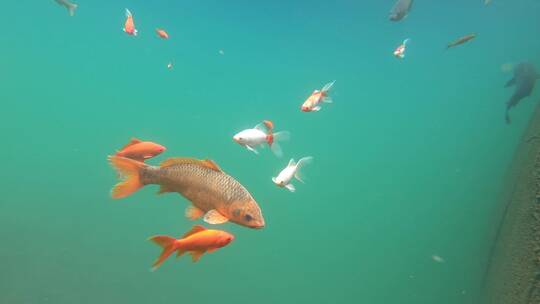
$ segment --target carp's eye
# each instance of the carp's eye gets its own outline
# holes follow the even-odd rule
[[[253,219],[251,215],[247,214],[244,216],[244,217],[247,222],[248,220],[248,222],[252,220]]]

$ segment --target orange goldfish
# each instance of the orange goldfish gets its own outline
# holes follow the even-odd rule
[[[169,37],[168,33],[165,30],[161,29],[156,29],[156,34],[157,32],[158,36],[164,39],[168,39]]]
[[[136,138],[134,138],[119,151],[115,154],[118,156],[124,157],[132,159],[143,162],[143,161],[152,158],[162,153],[167,149],[163,146],[149,141],[142,141]]]
[[[234,240],[234,236],[227,232],[219,230],[211,230],[199,225],[194,225],[191,230],[184,235],[179,240],[172,237],[160,235],[152,237],[149,239],[164,249],[153,265],[153,270],[157,269],[173,252],[177,251],[177,258],[187,252],[191,254],[193,262],[197,262],[203,254],[213,252],[227,245]]]
[[[136,28],[134,22],[133,17],[130,11],[126,8],[126,19],[125,24],[123,29],[128,35],[137,36],[138,32]]]
[[[332,103],[332,99],[328,95],[329,90],[331,89],[335,82],[335,81],[327,84],[320,90],[315,90],[303,104],[301,108],[302,112],[307,112],[320,111],[322,102],[327,103]]]

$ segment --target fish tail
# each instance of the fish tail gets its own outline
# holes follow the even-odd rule
[[[114,186],[111,192],[111,196],[116,199],[126,197],[130,195],[138,190],[144,186],[140,179],[140,171],[148,165],[141,162],[134,160],[122,157],[116,156],[109,156],[109,161],[114,168],[121,176],[125,177],[125,179]]]
[[[335,80],[325,85],[321,90],[322,93],[326,95],[330,90],[333,86],[336,81]]]
[[[313,161],[313,157],[309,156],[308,157],[304,157],[299,160],[296,164],[297,168],[295,175],[295,178],[299,181],[303,183],[304,183],[304,178],[301,172],[302,167],[303,167],[308,164],[309,164]]]
[[[132,17],[132,15],[129,9],[126,8],[125,11],[126,17]]]
[[[158,245],[163,249],[160,255],[157,259],[152,266],[152,270],[156,270],[172,253],[178,249],[176,239],[175,239],[171,237],[162,235],[152,237],[148,240],[154,241],[153,242]]]
[[[283,131],[272,134],[271,139],[267,139],[272,151],[277,157],[281,157],[283,156],[283,152],[281,147],[279,143],[281,141],[285,141],[289,139],[290,137],[290,133],[286,131]]]
[[[77,9],[78,5],[76,4],[69,4],[68,9],[69,14],[70,16],[74,16],[75,14],[75,10]]]

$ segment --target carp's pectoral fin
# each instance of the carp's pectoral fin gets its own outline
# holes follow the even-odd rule
[[[321,107],[319,106],[317,106],[313,108],[312,111],[317,112],[321,110]]]
[[[219,248],[211,248],[207,250],[207,253],[211,253],[217,250]]]
[[[193,262],[197,262],[200,258],[205,252],[206,251],[190,251],[190,253],[192,257]]]
[[[505,87],[509,87],[515,85],[516,79],[515,77],[511,79],[505,84]]]
[[[222,224],[230,220],[224,216],[214,209],[212,209],[206,213],[204,217],[204,221],[210,224]]]
[[[188,206],[185,211],[185,216],[190,219],[193,220],[195,220],[199,218],[204,215],[204,211],[192,205],[193,206]]]

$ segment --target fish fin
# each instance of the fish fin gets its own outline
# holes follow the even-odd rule
[[[246,148],[250,151],[254,152],[255,154],[259,154],[259,152],[254,148],[248,145],[246,145]]]
[[[312,111],[317,112],[321,110],[321,107],[319,106],[317,106],[313,108]]]
[[[273,183],[278,184],[276,177],[272,177],[271,180],[272,178]]]
[[[68,12],[70,16],[74,16],[75,14],[75,10],[77,9],[78,5],[76,4],[70,4],[68,8]]]
[[[211,253],[219,249],[220,248],[211,248],[206,251],[207,253]]]
[[[284,187],[286,188],[291,192],[295,192],[296,189],[295,189],[294,185],[290,184],[288,184]]]
[[[160,185],[160,188],[157,194],[159,195],[162,194],[172,192],[177,192],[170,187],[171,186],[164,185]]]
[[[514,77],[508,81],[505,85],[505,87],[509,87],[515,85],[516,81],[516,78]]]
[[[228,218],[224,216],[216,210],[214,209],[211,210],[209,210],[204,216],[204,221],[210,224],[222,224],[230,220]]]
[[[297,180],[303,183],[305,183],[303,179],[304,179],[301,173],[301,169],[306,165],[311,163],[313,159],[314,158],[309,156],[301,159],[300,159],[296,165],[297,166],[296,170],[295,175],[294,175]]]
[[[336,81],[335,80],[331,82],[326,84],[321,90],[323,93],[327,93],[333,86]]]
[[[281,147],[279,143],[275,142],[270,146],[273,153],[275,155],[278,157],[282,157],[283,156],[283,152]]]
[[[221,168],[217,165],[217,163],[212,160],[208,159],[205,160],[201,162],[207,167],[216,171],[221,172],[222,172]]]
[[[126,17],[132,17],[132,15],[130,11],[129,12],[129,8],[128,10],[126,7],[125,12]]]
[[[511,124],[511,119],[509,113],[509,112],[507,109],[505,113],[505,118],[506,124]]]
[[[200,225],[194,225],[191,230],[186,233],[182,236],[182,239],[197,233],[203,231],[207,230],[204,226]]]
[[[185,216],[190,219],[193,220],[195,220],[199,218],[204,215],[204,211],[192,205],[190,206],[188,206],[185,211]]]
[[[187,250],[179,249],[177,251],[176,258],[178,258],[183,255],[186,251]]]
[[[136,138],[132,138],[126,145],[121,148],[121,151],[131,146],[142,142],[142,141]]]
[[[279,141],[286,141],[290,139],[290,132],[286,131],[281,131],[273,134],[274,140],[274,142]]]
[[[331,97],[327,96],[325,97],[323,97],[322,101],[325,103],[329,103],[329,104],[333,103],[333,101]]]
[[[407,45],[410,41],[412,39],[408,38],[404,40],[403,43],[404,46],[408,46]]]
[[[138,35],[138,30],[136,29],[134,29],[133,35],[136,36]]]
[[[149,239],[164,249],[158,258],[154,263],[152,267],[152,270],[156,270],[173,252],[177,249],[175,245],[176,241],[174,238],[168,236],[158,235],[159,236],[154,236]]]
[[[140,180],[140,170],[146,167],[147,165],[141,162],[134,160],[122,157],[114,156],[109,156],[108,159],[111,164],[115,169],[121,176],[125,176],[125,179],[114,186],[111,192],[112,197],[116,199],[126,197],[130,195],[138,190],[144,186]]]
[[[195,262],[199,261],[199,260],[201,257],[205,252],[206,251],[190,251],[190,253],[192,257],[192,261]]]
[[[288,167],[295,166],[296,164],[296,163],[293,158],[291,158],[287,166]]]

